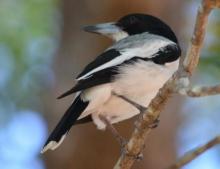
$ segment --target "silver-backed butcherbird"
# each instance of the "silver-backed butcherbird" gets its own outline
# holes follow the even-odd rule
[[[163,85],[178,68],[179,60],[181,54],[181,50],[176,37],[171,28],[161,20],[153,16],[145,14],[131,14],[123,17],[116,22],[112,22],[83,27],[85,31],[100,34],[109,37],[114,41],[113,45],[108,48],[93,61],[86,66],[76,78],[77,84],[72,88],[63,94],[58,98],[62,98],[71,94],[75,93],[75,97],[73,102],[63,116],[60,121],[51,134],[45,144],[42,153],[50,149],[54,150],[61,144],[69,130],[74,125],[93,121],[98,129],[106,129],[106,123],[99,117],[104,117],[110,125],[130,118],[141,112],[134,106],[123,99],[113,94],[116,93],[142,106],[147,107],[151,100]]]

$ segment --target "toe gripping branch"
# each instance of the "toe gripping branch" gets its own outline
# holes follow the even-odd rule
[[[120,95],[116,93],[113,91],[112,94],[120,98],[129,103],[140,111],[140,114],[142,114],[148,110],[147,107],[143,106],[139,104],[134,101],[133,101],[126,97],[122,95]],[[157,118],[153,123],[148,126],[149,128],[153,129],[157,127],[158,127],[160,121],[158,116]]]
[[[141,160],[143,159],[143,155],[142,153],[136,154],[138,155],[130,154],[127,150],[127,145],[128,141],[120,135],[118,131],[116,129],[109,121],[105,116],[101,115],[99,115],[99,118],[105,123],[107,128],[113,135],[116,139],[120,146],[121,150],[121,154],[127,155],[128,156],[137,160]]]
[[[142,160],[143,158],[143,154],[141,152],[138,154],[130,154],[127,149],[127,145],[128,141],[120,135],[118,131],[117,130],[105,116],[101,115],[99,115],[99,118],[105,123],[107,128],[113,135],[115,137],[121,148],[121,153],[125,155],[135,159],[138,160]],[[134,101],[133,101],[122,95],[120,95],[114,92],[112,92],[112,94],[120,98],[134,106],[136,108],[140,111],[140,115],[147,111],[147,107],[143,106],[139,104]],[[152,123],[147,127],[153,129],[156,128],[158,126],[160,121],[158,116],[158,118]]]

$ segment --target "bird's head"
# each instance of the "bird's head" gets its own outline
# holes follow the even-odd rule
[[[177,39],[174,33],[168,25],[159,19],[153,16],[145,14],[130,14],[123,17],[116,22],[112,22],[99,24],[96,25],[86,26],[84,28],[85,31],[99,34],[109,37],[115,41],[117,41],[132,35],[139,34],[147,32],[153,34],[162,36],[169,39],[174,42],[177,43]]]

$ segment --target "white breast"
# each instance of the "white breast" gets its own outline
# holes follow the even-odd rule
[[[149,93],[153,92],[157,92],[158,89],[162,87],[162,86],[177,69],[178,65],[178,60],[172,63],[170,63],[166,65],[159,65],[152,62],[147,62],[141,60],[133,64],[127,65],[124,66],[119,69],[120,73],[116,77],[115,82],[112,84],[115,91],[116,92],[132,98],[137,99],[141,96],[143,95],[144,96]]]
[[[104,129],[105,125],[99,118],[99,114],[103,114],[105,116],[109,119],[111,123],[115,123],[132,117],[140,112],[136,108],[131,105],[123,100],[115,96],[112,96],[111,93],[113,91],[126,97],[142,105],[147,107],[151,100],[156,94],[158,91],[177,69],[179,60],[165,65],[158,65],[151,62],[139,61],[133,64],[124,66],[119,69],[120,73],[115,78],[114,83],[101,85],[101,89],[99,86],[95,87],[87,92],[85,96],[91,100],[91,104],[82,115],[81,118],[89,114],[92,114],[93,120],[99,129]]]
[[[157,93],[158,91],[163,85],[172,75],[177,69],[179,61],[178,60],[174,62],[166,65],[165,66],[157,65],[151,62],[139,61],[133,65],[129,65],[121,69],[121,74],[117,77],[115,81],[112,85],[113,90],[117,93],[122,95],[138,103],[147,107],[150,102]],[[131,105],[120,99],[113,96],[108,102],[102,110],[108,117],[112,116],[113,117],[111,122],[114,123],[130,118],[139,113],[139,111]]]

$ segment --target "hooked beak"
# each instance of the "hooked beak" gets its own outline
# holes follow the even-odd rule
[[[83,29],[84,31],[94,33],[106,35],[110,34],[114,34],[119,32],[122,30],[117,26],[116,26],[114,22],[108,22],[110,23],[105,23],[101,24],[91,25],[83,27]]]
[[[88,26],[83,27],[83,30],[87,32],[99,34],[106,36],[116,41],[117,41],[128,36],[128,34],[124,32],[121,28],[116,25],[116,23],[112,22],[107,23],[99,24]]]

